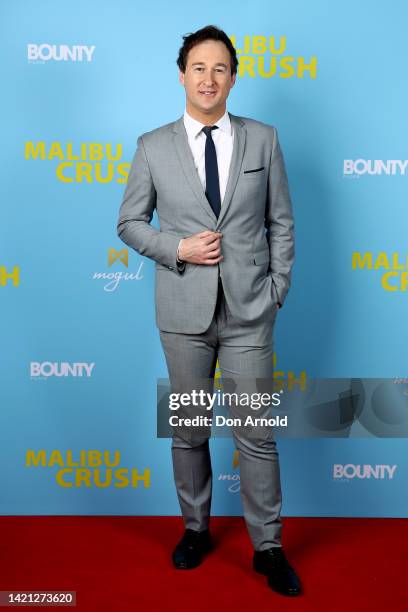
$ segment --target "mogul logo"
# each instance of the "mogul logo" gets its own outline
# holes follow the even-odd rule
[[[244,76],[254,77],[259,76],[263,78],[268,78],[275,77],[287,79],[288,78],[303,78],[306,76],[313,79],[317,78],[317,57],[312,55],[309,59],[302,56],[287,55],[287,45],[286,36],[280,36],[246,35],[241,39],[237,40],[236,35],[231,35],[230,38],[233,44],[236,49],[239,62],[238,69],[238,77],[246,77]]]
[[[220,473],[217,480],[225,482],[228,484],[228,491],[231,493],[235,493],[239,492],[240,488],[240,475],[237,471],[236,473]],[[233,469],[239,469],[239,451],[235,450],[233,456],[232,465]]]
[[[108,251],[108,265],[111,266],[116,260],[120,260],[127,268],[128,266],[128,251],[127,249],[117,250],[111,247]]]
[[[25,160],[32,160],[57,162],[55,168],[57,180],[64,183],[108,183],[115,181],[120,184],[126,184],[131,163],[121,161],[123,152],[122,144],[102,143],[95,142],[75,144],[71,142],[63,143],[56,140],[48,144],[44,141],[25,141]]]
[[[104,290],[108,292],[114,292],[118,287],[120,282],[123,281],[134,280],[139,281],[144,278],[141,273],[143,265],[143,261],[141,261],[136,272],[134,273],[118,271],[114,272],[94,272],[93,276],[93,280],[105,280],[109,281],[104,286]],[[113,248],[108,248],[108,267],[112,266],[116,262],[121,263],[126,267],[128,267],[128,250],[126,249],[117,250]]]
[[[343,175],[346,177],[358,178],[363,175],[384,175],[393,176],[397,175],[404,176],[408,165],[408,160],[372,160],[358,159],[354,160],[350,159],[346,159],[343,163]]]
[[[379,252],[375,254],[372,252],[352,252],[352,270],[363,269],[368,270],[381,271],[381,285],[384,290],[390,292],[407,291],[408,287],[408,255],[403,256],[397,252],[389,254],[385,252]]]
[[[68,45],[64,44],[58,45],[45,43],[41,44],[29,43],[27,46],[27,58],[30,63],[44,63],[50,61],[91,62],[92,60],[95,49],[95,45],[91,46],[83,45]]]
[[[95,363],[89,363],[77,362],[73,363],[65,362],[30,362],[30,373],[31,379],[47,379],[51,377],[68,377],[91,378]]]
[[[141,483],[145,489],[151,487],[151,473],[150,468],[145,468],[142,472],[136,468],[120,467],[121,457],[120,452],[116,450],[112,453],[106,450],[81,450],[76,454],[71,450],[64,451],[54,450],[48,453],[45,449],[37,450],[27,449],[25,467],[32,468],[57,468],[55,472],[55,480],[57,485],[64,488],[96,487],[101,488],[123,488],[127,487],[138,488]]]
[[[350,480],[355,478],[362,479],[385,479],[392,480],[395,474],[397,465],[371,465],[367,464],[363,465],[357,464],[333,464],[333,480],[343,479]]]
[[[10,285],[15,286],[19,286],[20,282],[20,269],[18,266],[14,266],[12,270],[10,268],[6,268],[6,266],[0,266],[0,286],[5,286]]]

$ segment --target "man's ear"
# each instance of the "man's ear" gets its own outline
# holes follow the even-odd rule
[[[236,81],[236,79],[237,73],[234,73],[231,78],[231,88],[233,87]]]
[[[181,71],[179,71],[179,81],[183,86],[184,84],[184,73]]]

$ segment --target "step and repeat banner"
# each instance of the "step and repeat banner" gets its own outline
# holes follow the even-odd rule
[[[186,1],[144,3],[138,0],[53,2],[1,1],[1,146],[0,301],[1,307],[0,514],[158,515],[179,513],[171,466],[170,439],[157,436],[158,381],[168,377],[154,316],[154,264],[120,242],[115,227],[138,135],[181,117],[184,110],[184,90],[179,83],[176,59],[183,35],[213,23],[228,32],[239,56],[238,79],[228,101],[229,111],[277,126],[288,172],[296,224],[296,257],[292,288],[275,324],[275,381],[287,394],[305,389],[312,378],[348,379],[361,382],[363,402],[343,435],[334,430],[323,437],[298,436],[279,439],[285,516],[408,516],[408,459],[406,433],[408,414],[407,306],[408,260],[406,73],[408,8],[404,2],[329,2],[322,0],[271,2],[266,0],[207,2],[201,7]],[[230,437],[218,437],[211,441],[214,481],[213,514],[241,515],[239,459]]]

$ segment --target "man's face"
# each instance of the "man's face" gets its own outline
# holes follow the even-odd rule
[[[225,44],[219,41],[208,40],[194,46],[188,53],[185,73],[179,72],[179,80],[184,85],[186,93],[187,111],[197,115],[221,116],[225,111],[227,97],[235,82],[236,75],[231,75],[231,61],[230,54]]]

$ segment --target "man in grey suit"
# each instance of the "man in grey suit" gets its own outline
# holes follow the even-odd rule
[[[226,111],[226,100],[235,82],[238,63],[234,47],[226,34],[214,26],[208,26],[185,37],[178,58],[179,78],[186,91],[186,110],[181,119],[140,136],[119,215],[118,234],[127,245],[156,262],[156,318],[168,368],[172,392],[191,390],[197,378],[212,382],[218,357],[223,378],[237,382],[243,379],[271,381],[273,376],[273,328],[277,311],[283,304],[289,288],[294,255],[294,225],[286,172],[276,128],[250,119],[234,116]],[[255,428],[249,435],[242,426],[232,430],[240,459],[241,491],[245,519],[254,548],[253,568],[266,576],[271,589],[287,595],[298,595],[301,591],[300,581],[287,560],[281,545],[281,495],[278,452],[271,428]],[[172,440],[172,454],[175,482],[185,525],[185,533],[173,552],[173,565],[179,569],[189,569],[197,566],[212,547],[209,525],[212,479],[208,439],[209,431],[175,428]],[[160,231],[150,224],[155,208],[159,219]],[[230,406],[231,413],[239,414],[239,406]]]

